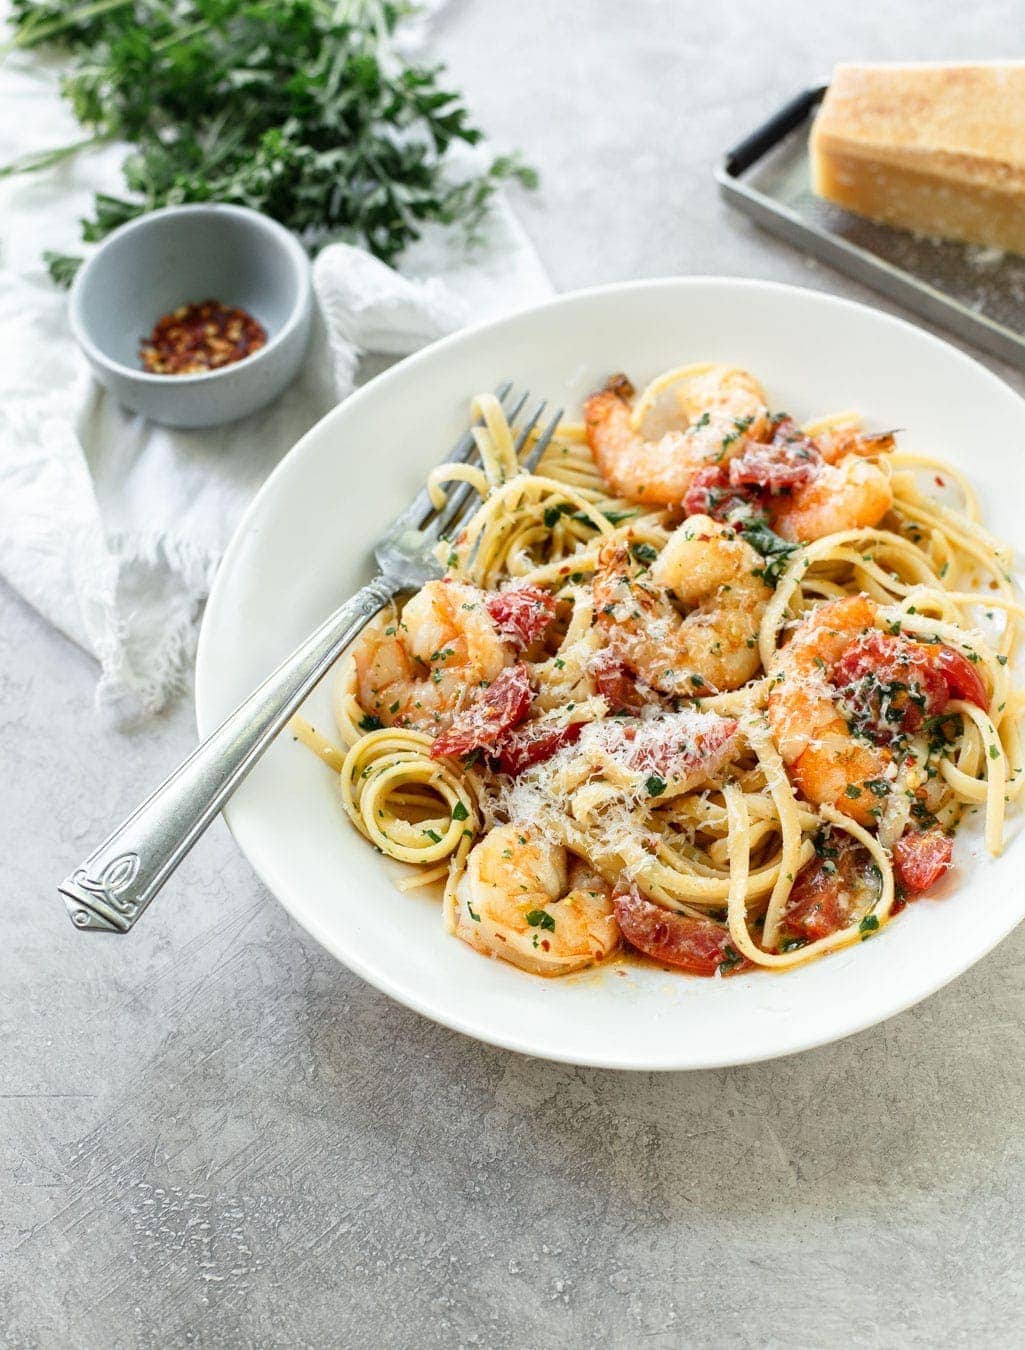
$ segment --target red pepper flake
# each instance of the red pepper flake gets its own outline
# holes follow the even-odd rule
[[[213,299],[200,303],[188,303],[161,317],[156,323],[148,340],[143,340],[140,347],[140,358],[144,369],[151,373],[172,375],[200,373],[244,360],[267,343],[266,329],[245,310],[225,306]]]

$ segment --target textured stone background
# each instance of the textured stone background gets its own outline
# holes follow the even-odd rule
[[[15,1346],[764,1346],[1006,1345],[1020,1342],[1023,1315],[1025,930],[950,988],[889,1024],[827,1049],[749,1069],[652,1078],[561,1068],[477,1045],[397,1007],[333,962],[287,920],[217,824],[129,942],[76,935],[54,897],[54,882],[191,744],[188,708],[130,738],[104,734],[91,713],[94,667],[7,593],[0,593],[5,931],[0,1012],[0,1338]],[[523,216],[559,289],[657,273],[720,272],[779,278],[856,296],[865,293],[826,269],[816,269],[718,204],[709,171],[720,152],[776,105],[844,57],[933,58],[1007,54],[1021,14],[1013,3],[683,3],[601,0],[454,3],[438,26],[436,45],[498,144],[520,144],[544,172],[543,192],[522,204]]]

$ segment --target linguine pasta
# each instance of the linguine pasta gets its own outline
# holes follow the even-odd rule
[[[439,508],[451,482],[469,481],[481,501],[462,531],[438,550],[445,578],[380,618],[341,660],[333,696],[340,748],[297,718],[292,728],[339,776],[342,804],[352,824],[377,850],[411,867],[402,889],[443,882],[445,924],[474,947],[541,974],[559,974],[607,957],[623,939],[662,963],[704,975],[756,966],[783,970],[875,934],[950,865],[950,839],[966,810],[982,810],[989,853],[1001,852],[1007,810],[1021,797],[1020,692],[1010,679],[1022,613],[1008,548],[985,531],[971,483],[947,465],[867,433],[849,412],[798,427],[768,410],[757,382],[745,373],[705,364],[665,372],[629,403],[626,382],[588,401],[587,424],[563,423],[533,474],[522,472],[503,410],[490,394],[473,400],[480,465],[442,465],[427,481]],[[673,498],[650,474],[673,455],[694,458],[688,491]]]

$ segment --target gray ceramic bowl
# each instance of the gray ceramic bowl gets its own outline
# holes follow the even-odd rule
[[[295,237],[278,223],[248,208],[207,204],[160,209],[129,223],[112,233],[79,271],[70,295],[70,325],[97,378],[123,405],[165,425],[188,428],[212,426],[237,419],[273,401],[297,373],[308,343],[312,309],[309,259]],[[188,375],[153,375],[140,367],[139,346],[160,317],[181,305],[211,298],[246,310],[262,323],[269,336],[266,346],[240,362],[212,371]]]

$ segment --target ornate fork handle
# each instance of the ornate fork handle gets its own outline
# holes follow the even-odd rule
[[[396,595],[400,587],[394,580],[378,576],[336,611],[292,653],[222,723],[193,754],[58,887],[74,924],[81,929],[127,932],[304,698],[365,624]]]

